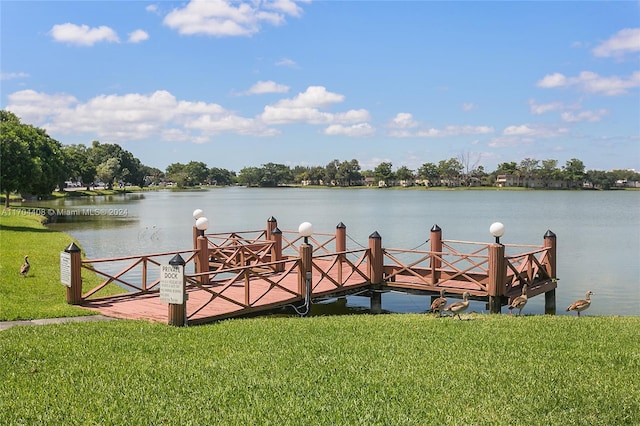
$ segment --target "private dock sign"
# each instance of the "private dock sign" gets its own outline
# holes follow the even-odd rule
[[[160,265],[160,300],[163,302],[173,304],[184,304],[184,266],[180,265],[169,265]]]

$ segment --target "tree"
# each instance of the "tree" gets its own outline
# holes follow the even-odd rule
[[[325,185],[332,185],[336,183],[338,179],[338,171],[340,164],[339,160],[335,159],[328,163],[325,167],[325,172],[324,177]]]
[[[454,186],[458,184],[463,168],[462,163],[456,158],[451,158],[448,160],[441,160],[438,165],[438,169],[441,177],[447,182],[447,186]]]
[[[520,162],[519,169],[521,172],[525,179],[525,184],[528,186],[531,178],[536,175],[539,168],[539,161],[531,158],[525,158]]]
[[[214,167],[209,170],[208,177],[208,181],[213,184],[222,186],[231,185],[234,183],[236,177],[234,172],[228,171],[230,170]]]
[[[115,157],[111,157],[106,160],[98,165],[96,169],[96,174],[98,179],[106,184],[107,189],[112,189],[115,180],[121,169],[120,160]]]
[[[255,167],[246,167],[241,169],[238,175],[238,182],[242,185],[249,187],[260,186],[262,179],[263,173],[263,169]]]
[[[268,163],[263,165],[263,172],[261,181],[260,186],[269,187],[273,187],[292,182],[293,180],[293,174],[291,170],[288,166],[281,164],[272,163]]]
[[[193,186],[201,184],[206,183],[208,178],[209,172],[207,165],[203,162],[190,161],[190,162],[186,164],[184,169],[187,175],[187,183],[189,186]]]
[[[539,172],[544,184],[545,188],[548,188],[551,182],[552,181],[558,179],[560,176],[560,171],[557,167],[558,160],[548,159],[546,160],[542,160],[542,166]]]
[[[466,186],[470,185],[472,171],[478,167],[481,158],[481,154],[476,155],[472,159],[472,153],[468,152],[461,152],[457,159],[459,163],[462,167],[461,172],[462,179],[464,180]]]
[[[414,178],[414,172],[411,170],[406,166],[402,166],[396,170],[395,175],[398,180],[408,181],[412,181]]]
[[[62,149],[65,161],[65,168],[66,178],[78,179],[85,184],[88,190],[90,185],[93,183],[96,177],[96,167],[89,155],[88,148],[82,144],[74,145],[64,146]]]
[[[579,187],[584,182],[585,176],[585,168],[584,163],[580,160],[574,158],[567,161],[563,169],[564,176],[569,181],[569,185],[574,188]]]
[[[344,186],[351,186],[355,182],[361,181],[360,166],[357,160],[354,159],[350,161],[343,161],[338,165],[336,174],[335,178],[339,185]]]
[[[375,177],[379,181],[383,181],[386,187],[390,182],[394,177],[394,174],[392,170],[392,162],[383,162],[374,168],[373,172]]]
[[[98,141],[93,141],[92,146],[88,151],[89,158],[94,164],[99,165],[106,162],[109,158],[114,158],[118,159],[119,169],[115,172],[114,181],[125,183],[129,182],[139,186],[143,186],[145,176],[143,167],[141,162],[128,151],[124,150],[118,144],[102,144]]]
[[[2,165],[2,171],[0,181],[0,190],[6,195],[5,204],[8,208],[10,193],[15,191],[26,192],[40,196],[50,195],[60,181],[64,179],[64,165],[61,144],[52,138],[42,129],[29,125],[21,123],[19,118],[13,113],[2,110],[0,116],[0,125]]]
[[[437,186],[440,184],[438,167],[433,163],[425,163],[418,169],[417,173],[420,178],[428,181],[428,186]]]

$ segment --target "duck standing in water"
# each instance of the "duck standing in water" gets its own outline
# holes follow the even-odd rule
[[[437,312],[440,316],[442,315],[442,311],[445,306],[446,306],[447,300],[444,296],[445,292],[445,289],[441,289],[440,292],[440,297],[436,298],[432,303],[430,307],[430,311],[433,313]]]
[[[528,300],[526,293],[527,289],[527,284],[524,284],[522,288],[522,292],[521,296],[516,297],[511,303],[508,308],[511,315],[513,309],[517,309],[519,310],[519,314],[517,315],[521,316],[522,309],[524,308]]]
[[[576,301],[569,306],[566,310],[567,311],[576,311],[578,315],[578,317],[580,317],[580,313],[590,307],[591,302],[590,297],[590,296],[595,294],[591,291],[588,291],[584,300],[581,299]]]
[[[452,318],[455,318],[456,314],[458,317],[461,321],[460,313],[466,311],[469,306],[469,302],[468,300],[469,294],[468,290],[463,293],[463,302],[455,302],[451,304],[444,308],[444,311],[452,312]]]

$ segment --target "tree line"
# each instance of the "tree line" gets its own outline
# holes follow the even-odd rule
[[[336,159],[323,166],[290,166],[269,162],[258,167],[244,167],[239,173],[218,167],[208,167],[205,162],[171,163],[165,171],[144,165],[140,160],[118,145],[94,141],[89,145],[64,145],[49,136],[44,130],[22,122],[15,114],[3,109],[0,113],[0,192],[5,194],[5,205],[8,206],[9,194],[15,192],[46,196],[56,189],[63,190],[69,180],[88,188],[99,182],[110,188],[119,185],[153,186],[170,184],[180,187],[191,187],[205,184],[226,186],[236,184],[261,187],[303,184],[349,187],[368,184],[387,186],[421,184],[431,186],[494,186],[499,175],[515,176],[519,184],[526,186],[535,181],[541,182],[564,181],[567,187],[579,188],[588,181],[596,188],[609,189],[621,181],[640,181],[640,174],[632,170],[586,171],[583,162],[578,159],[571,159],[562,167],[553,159],[539,161],[528,157],[519,163],[513,162],[501,163],[495,171],[487,173],[479,163],[480,157],[474,159],[467,153],[436,163],[426,162],[415,171],[403,165],[394,170],[391,162],[382,162],[372,170],[362,170],[358,160],[341,161]]]

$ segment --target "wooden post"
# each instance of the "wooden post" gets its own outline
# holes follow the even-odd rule
[[[265,239],[270,240],[272,239],[272,234],[273,230],[277,228],[277,221],[275,217],[271,216],[267,221],[267,223],[265,235]]]
[[[335,241],[336,248],[336,252],[341,252],[346,251],[346,225],[344,225],[341,221],[336,227],[336,243]]]
[[[208,272],[210,271],[209,267],[209,263],[208,242],[204,235],[200,235],[197,239],[197,248],[198,252],[196,256],[198,260],[196,273],[208,273],[200,276],[199,280],[201,284],[209,284],[209,276]]]
[[[284,263],[281,262],[283,260],[282,249],[282,231],[277,227],[272,230],[272,238],[274,242],[271,255],[272,257],[272,261],[281,263],[276,264],[274,269],[276,272],[280,272],[284,271]]]
[[[491,313],[501,313],[502,299],[506,291],[506,275],[505,252],[505,247],[501,244],[495,243],[489,245],[488,285],[489,309]]]
[[[548,275],[553,279],[557,279],[556,274],[557,247],[556,234],[549,230],[544,234],[544,247],[548,249],[547,256],[547,260],[545,263]],[[545,292],[545,314],[554,315],[556,314],[556,290],[552,288],[552,290]]]
[[[376,231],[369,236],[369,248],[370,252],[369,263],[369,279],[371,284],[375,286],[382,284],[383,276],[383,261],[382,238]]]
[[[382,313],[382,293],[379,291],[373,290],[369,293],[371,293],[370,298],[370,313],[373,314],[378,314]]]
[[[441,259],[442,245],[442,232],[440,227],[436,224],[431,228],[430,235],[431,266],[431,276],[432,284],[435,285],[438,283],[440,276],[440,270],[442,263]]]
[[[81,265],[81,250],[75,243],[71,243],[64,251],[70,254],[71,262],[71,285],[66,288],[66,303],[76,305],[82,303],[82,288]]]
[[[301,297],[310,297],[312,286],[312,263],[313,247],[307,242],[305,242],[299,246],[301,263],[299,271],[299,280],[298,291]]]
[[[204,231],[200,231],[194,224],[192,231],[193,245],[193,249],[196,250],[197,248],[197,240],[200,235],[204,236]],[[197,273],[199,269],[198,265],[199,261],[197,255],[194,259],[194,272],[196,272]]]
[[[346,227],[341,221],[336,227],[335,242],[336,252],[342,252],[346,251]],[[341,285],[343,282],[343,274],[342,265],[345,255],[340,253],[337,257],[338,269],[338,281]]]
[[[182,285],[183,293],[183,304],[168,303],[168,324],[175,326],[183,326],[187,324],[186,313],[186,300],[187,300],[185,276],[184,275],[184,268],[185,262],[181,255],[177,254],[169,261],[169,265],[179,267],[182,269],[182,273],[183,281]]]

